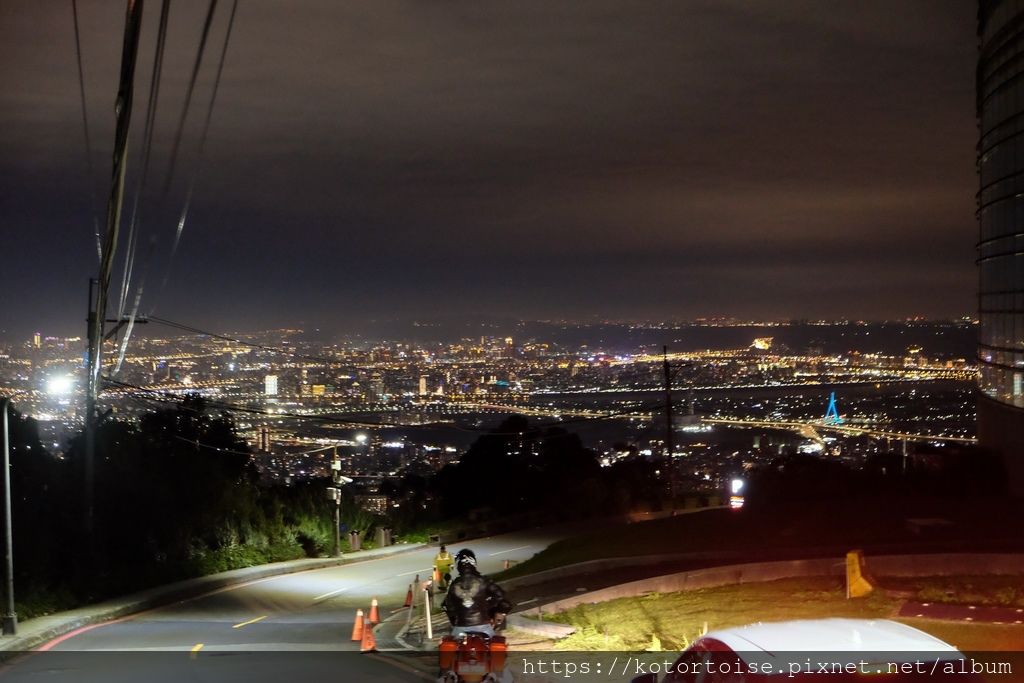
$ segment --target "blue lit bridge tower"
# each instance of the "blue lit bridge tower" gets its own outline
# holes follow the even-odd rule
[[[843,420],[838,413],[836,402],[835,391],[831,392],[826,412],[823,419],[824,423],[836,425],[843,423]]]

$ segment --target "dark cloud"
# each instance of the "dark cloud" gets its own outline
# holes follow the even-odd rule
[[[154,237],[146,299],[166,316],[207,324],[255,327],[319,318],[328,326],[383,312],[406,316],[429,310],[570,318],[583,316],[678,318],[714,314],[768,317],[963,315],[974,307],[974,7],[963,0],[753,3],[729,0],[653,2],[280,2],[242,0],[191,217],[167,289],[160,289],[175,216],[196,163],[195,142],[213,76],[212,62],[203,71],[175,184],[161,203],[155,181],[143,201],[146,237]],[[85,285],[95,263],[69,2],[17,0],[0,4],[0,218],[12,258],[4,266],[19,291],[4,293],[10,328],[71,332],[80,327]],[[116,3],[80,3],[99,200],[105,199],[123,8]],[[162,180],[202,21],[203,2],[174,3],[157,125],[153,178]],[[148,3],[136,109],[135,172],[158,4]],[[223,7],[213,31],[213,55],[227,22]]]

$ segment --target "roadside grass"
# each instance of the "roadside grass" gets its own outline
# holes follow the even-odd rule
[[[580,630],[557,644],[557,648],[568,650],[640,650],[648,648],[655,637],[666,650],[683,650],[707,630],[727,628],[768,620],[773,621],[834,616],[868,618],[883,618],[895,612],[899,602],[879,591],[862,600],[846,601],[843,581],[837,578],[816,577],[805,579],[793,579],[619,599],[593,605],[582,605],[546,618],[552,621],[576,626]]]
[[[592,605],[581,605],[561,613],[548,616],[547,620],[574,625],[579,630],[556,645],[559,650],[644,650],[657,643],[666,650],[681,651],[706,631],[734,627],[758,622],[835,617],[864,618],[893,618],[903,600],[879,589],[863,599],[846,600],[843,578],[812,577],[625,598]],[[1020,650],[1024,645],[1024,625],[1002,625],[898,618],[903,622],[932,634],[964,650]],[[957,584],[957,576],[916,579],[916,584],[904,583],[904,590],[928,591]],[[1020,576],[984,577],[1003,581],[989,581],[985,587],[994,595],[1006,588],[1021,585]]]

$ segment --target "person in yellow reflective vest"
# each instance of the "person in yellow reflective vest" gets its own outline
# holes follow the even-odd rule
[[[434,560],[434,567],[437,573],[439,584],[438,586],[440,590],[446,590],[451,578],[451,572],[454,560],[450,553],[447,551],[446,546],[442,544],[439,551]]]

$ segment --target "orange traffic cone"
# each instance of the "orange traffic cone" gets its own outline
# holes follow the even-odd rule
[[[376,598],[372,598],[371,605],[369,613],[368,620],[371,624],[376,624],[380,622],[379,618],[378,607],[378,602]]]
[[[411,607],[413,599],[413,584],[410,584],[407,593],[404,604],[404,607]]]
[[[363,611],[361,609],[357,609],[351,639],[353,641],[362,641],[365,628]]]
[[[360,652],[376,652],[376,643],[373,631],[373,625],[369,623],[363,632],[360,648]]]

